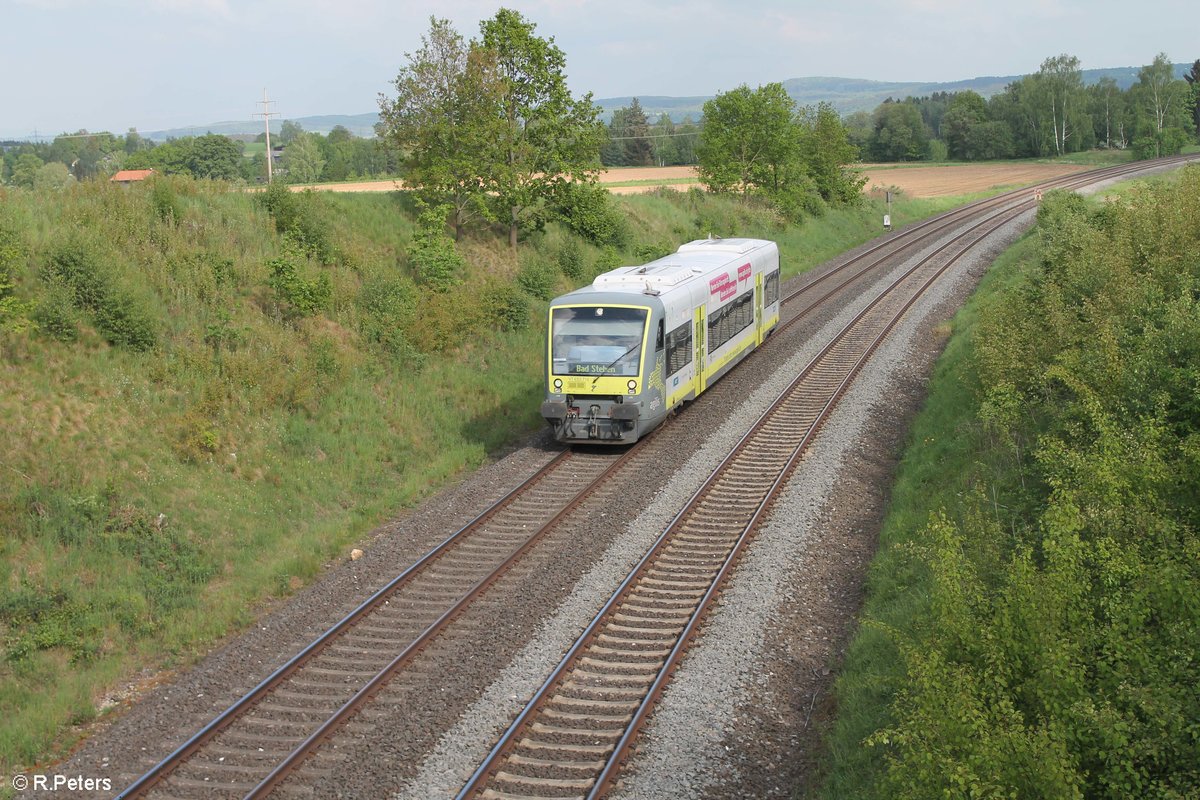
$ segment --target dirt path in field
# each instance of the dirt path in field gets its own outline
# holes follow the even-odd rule
[[[918,166],[875,164],[862,165],[861,169],[867,178],[866,191],[896,190],[910,197],[923,198],[964,195],[988,190],[995,187],[1026,185],[1086,170],[1088,166],[1061,164],[1012,163],[989,163],[976,165]],[[682,189],[698,184],[695,167],[614,168],[600,174],[599,181],[615,194],[635,194],[651,191],[664,185]],[[295,191],[310,188],[317,191],[350,192],[386,192],[404,189],[403,182],[396,180],[384,180],[293,187]]]

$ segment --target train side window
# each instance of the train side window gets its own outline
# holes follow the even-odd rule
[[[718,310],[709,317],[708,329],[709,341],[709,353],[714,352],[723,345],[753,323],[753,292],[752,288]]]
[[[656,345],[656,351],[662,351],[664,348],[664,321],[660,319],[658,322]]]
[[[764,306],[769,306],[775,303],[779,298],[779,270],[775,270],[766,276],[764,283]]]
[[[692,361],[692,325],[689,321],[666,334],[666,376],[676,373]]]

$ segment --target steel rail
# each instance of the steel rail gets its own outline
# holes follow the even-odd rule
[[[542,481],[571,458],[572,450],[563,450],[540,469],[417,560],[259,683],[119,794],[117,800],[141,796],[209,742],[236,719],[267,696],[274,688],[300,669],[334,640],[365,618],[417,574],[423,571],[460,540],[489,521],[514,500]],[[593,482],[585,490],[595,487]]]
[[[583,649],[591,644],[604,622],[625,599],[648,565],[658,557],[680,523],[723,476],[728,468],[803,381],[816,367],[869,313],[912,275],[960,240],[973,236],[976,240],[950,259],[910,298],[852,366],[769,488],[704,597],[658,675],[594,785],[589,797],[595,797],[602,791],[649,709],[665,685],[670,673],[703,615],[728,573],[736,556],[823,421],[862,366],[883,339],[931,284],[965,253],[997,229],[1028,211],[1031,200],[1005,212],[1004,217],[981,234],[977,230],[993,219],[987,219],[945,243],[895,280],[833,337],[779,396],[713,471],[684,507],[675,517],[594,618],[504,734],[458,795],[461,800],[482,789],[484,783],[543,702],[563,681]]]

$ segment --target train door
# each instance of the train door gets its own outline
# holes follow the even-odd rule
[[[756,346],[761,345],[763,341],[763,316],[764,310],[763,301],[764,297],[763,292],[762,272],[756,274],[755,279],[755,297],[754,312],[755,340]]]
[[[695,354],[694,360],[695,366],[695,393],[697,397],[705,388],[705,335],[706,331],[705,316],[705,306],[702,302],[695,310],[694,332]]]

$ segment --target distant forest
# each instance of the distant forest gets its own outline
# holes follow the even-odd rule
[[[1096,148],[1131,150],[1138,159],[1170,154],[1195,141],[1200,122],[1200,59],[1180,78],[1166,54],[1159,54],[1126,89],[1110,76],[1086,86],[1078,58],[1066,54],[1046,59],[1038,72],[1012,82],[989,99],[972,90],[937,92],[922,97],[888,98],[872,112],[857,111],[843,120],[862,161],[973,161],[1061,155]],[[0,142],[0,184],[57,189],[74,181],[109,178],[119,170],[152,168],[161,173],[252,183],[266,181],[266,151],[261,133],[253,143],[213,133],[175,138],[157,144],[131,128],[124,136],[83,131],[62,135],[49,142]],[[359,137],[340,124],[327,134],[305,132],[297,122],[285,121],[281,132],[272,137],[276,177],[295,184],[398,176],[403,156],[383,139]],[[636,97],[627,106],[613,110],[598,157],[604,167],[694,165],[704,117],[675,121],[665,113],[652,121]]]

